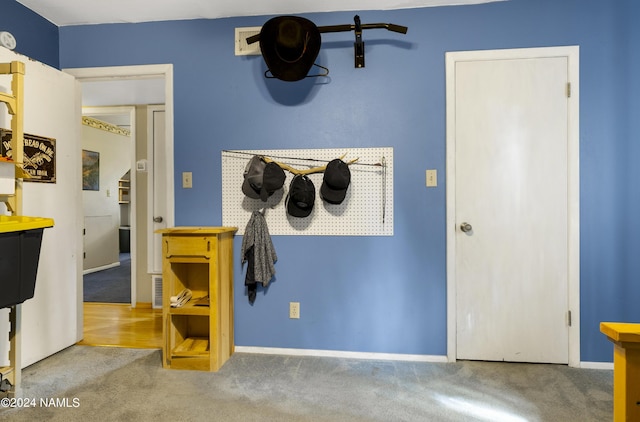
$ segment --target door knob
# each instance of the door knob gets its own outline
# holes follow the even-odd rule
[[[153,220],[155,223],[159,223],[163,222],[163,217],[161,216],[157,217],[154,217]]]
[[[464,222],[460,225],[460,229],[464,232],[466,233],[471,231],[472,230],[472,226],[468,223]]]

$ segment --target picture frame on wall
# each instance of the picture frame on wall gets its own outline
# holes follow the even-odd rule
[[[82,189],[90,191],[99,191],[99,152],[86,150],[82,150]]]

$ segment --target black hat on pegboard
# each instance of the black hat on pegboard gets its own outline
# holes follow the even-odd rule
[[[295,175],[290,184],[289,191],[286,202],[287,213],[292,216],[303,218],[309,216],[312,212],[315,200],[315,187],[312,181],[307,176],[301,175]]]
[[[334,159],[328,163],[324,173],[323,180],[320,190],[320,195],[324,201],[333,204],[341,204],[345,198],[350,183],[351,177],[350,171],[348,165],[340,159]]]

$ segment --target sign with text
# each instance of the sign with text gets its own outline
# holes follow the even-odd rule
[[[32,135],[24,133],[24,146],[23,169],[32,177],[23,179],[26,181],[56,183],[55,161],[55,139]],[[5,129],[0,129],[0,155],[5,157],[12,158],[11,138],[12,134],[11,130]]]

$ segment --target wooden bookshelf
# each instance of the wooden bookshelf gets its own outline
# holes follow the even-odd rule
[[[227,361],[234,351],[233,332],[233,237],[238,228],[232,227],[177,227],[157,231],[162,234],[163,262],[163,368],[188,369],[208,371],[217,371]],[[176,296],[185,289],[189,289],[192,294],[192,299],[181,307],[171,307],[171,297]],[[209,297],[208,306],[199,300]]]

